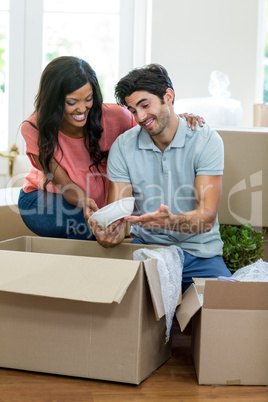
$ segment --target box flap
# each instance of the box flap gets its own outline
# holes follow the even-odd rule
[[[157,268],[157,260],[152,258],[144,261],[145,270],[148,282],[154,308],[156,319],[159,320],[165,315],[164,303],[163,302],[162,296],[160,279],[159,274]]]
[[[145,270],[148,282],[155,314],[157,320],[159,320],[166,314],[162,295],[161,282],[159,274],[157,267],[157,259],[151,258],[144,261]],[[178,306],[181,302],[182,297],[181,296],[181,291],[180,294],[179,299],[177,304]]]
[[[123,242],[116,247],[106,248],[103,247],[95,241],[52,238],[33,236],[25,236],[21,237],[0,241],[0,250],[26,251],[34,253],[42,253],[51,254],[68,255],[92,257],[105,258],[109,258],[133,260],[133,252],[138,249],[144,247],[144,245],[125,243]],[[152,249],[157,247],[152,245],[148,246],[146,244],[146,248]]]
[[[194,283],[198,294],[202,294],[202,295],[204,294],[205,284],[207,280],[215,280],[217,279],[201,278],[191,278],[193,279],[193,283]]]
[[[14,238],[5,240],[0,242],[0,250],[9,250],[14,251],[12,250],[19,251],[31,251],[30,248],[30,241],[31,237],[25,236],[20,236],[22,237],[18,237]]]
[[[206,281],[205,286],[203,307],[211,309],[256,310],[268,310],[268,282],[234,282],[213,280],[215,281]]]
[[[35,295],[100,303],[109,303],[116,302],[120,303],[129,286],[133,280],[141,264],[139,261],[129,261],[110,259],[105,259],[76,256],[54,255],[38,253],[20,252],[1,250],[0,255],[1,264],[0,269],[0,290],[10,292]]]
[[[182,301],[180,305],[178,307],[176,313],[176,317],[179,323],[181,330],[183,332],[190,320],[197,311],[201,308],[201,304],[197,290],[196,285],[192,284],[184,293],[182,297]]]

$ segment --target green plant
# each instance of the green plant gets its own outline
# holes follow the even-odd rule
[[[236,226],[225,225],[221,224],[220,229],[221,238],[223,242],[223,258],[227,266],[230,270],[233,273],[240,268],[250,264],[263,257],[263,253],[264,231],[257,231],[252,228],[250,224],[244,224],[238,227]]]

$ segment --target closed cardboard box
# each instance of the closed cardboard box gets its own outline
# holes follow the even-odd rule
[[[16,187],[7,187],[9,188],[0,189],[0,241],[21,236],[34,236],[34,234],[27,228],[22,219],[19,213],[18,206],[18,200],[20,188]]]
[[[181,305],[177,308],[177,318],[183,331],[189,321],[193,317],[192,351],[194,363],[199,384],[232,385],[268,385],[268,282],[236,282],[202,279],[198,278],[184,293]]]
[[[105,249],[95,242],[33,237],[23,237],[0,242],[0,257],[1,261],[0,274],[0,366],[10,368],[137,384],[149,376],[171,356],[171,342],[165,343],[165,317],[156,319],[152,298],[154,294],[153,280],[149,289],[144,262],[132,260],[133,251],[142,246],[127,244],[122,244],[115,248]],[[150,261],[148,274],[155,278],[156,263]]]
[[[254,126],[259,127],[268,127],[268,104],[255,104],[254,107]]]

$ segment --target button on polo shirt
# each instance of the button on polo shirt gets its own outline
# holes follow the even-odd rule
[[[167,205],[173,214],[181,214],[196,208],[196,204],[194,188],[194,183],[196,175],[223,175],[223,143],[217,132],[205,124],[203,128],[198,126],[193,132],[187,125],[185,120],[179,118],[179,124],[175,136],[167,148],[162,153],[146,131],[137,126],[118,137],[111,148],[108,160],[108,176],[110,181],[132,183],[137,215],[156,211],[162,203]],[[222,243],[218,229],[218,220],[209,233],[195,234],[184,233],[163,229],[145,229],[136,225],[132,226],[132,235],[147,244],[169,245],[174,244],[194,255],[201,257],[209,257],[222,254]]]

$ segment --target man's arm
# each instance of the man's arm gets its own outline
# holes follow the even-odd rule
[[[122,183],[118,182],[114,182],[110,181],[109,183],[108,198],[108,204],[113,203],[111,202],[117,201],[123,198],[130,197],[132,196],[133,189],[131,183],[127,183],[123,182]]]
[[[215,223],[219,201],[220,200],[222,184],[222,176],[214,176],[200,175],[196,177],[195,184],[195,194],[197,205],[197,209],[181,214],[172,214],[169,210],[168,206],[164,205],[160,205],[159,209],[153,213],[149,213],[139,216],[131,216],[124,218],[124,221],[141,225],[146,228],[163,228],[170,230],[186,233],[204,233],[210,231]]]

